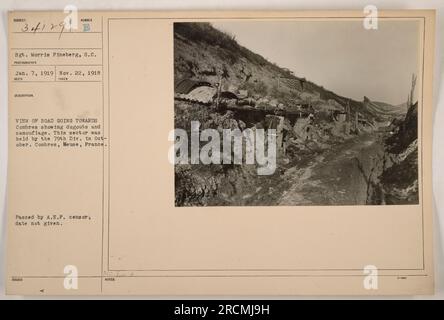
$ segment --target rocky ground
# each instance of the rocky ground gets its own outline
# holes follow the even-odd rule
[[[304,79],[304,88],[293,86],[293,82],[303,81],[292,74],[238,44],[233,37],[215,29],[208,23],[175,24],[174,43],[175,80],[190,79],[208,82],[215,89],[219,83],[222,89],[235,93],[241,90],[248,93],[249,108],[262,108],[261,103],[266,105],[267,112],[271,109],[285,110],[294,108],[294,102],[310,104],[313,120],[301,117],[291,124],[285,152],[278,155],[277,169],[272,176],[258,176],[256,165],[176,165],[175,176],[176,206],[196,206],[289,205],[350,205],[413,204],[418,203],[418,180],[417,105],[402,104],[394,106],[381,102],[375,102],[365,97],[362,102],[339,96],[328,90]],[[259,119],[251,113],[221,110],[216,102],[201,105],[195,102],[175,99],[175,128],[188,129],[191,121],[199,121],[202,129],[211,128],[220,131],[227,128],[234,129],[257,128],[266,126],[264,117]],[[342,110],[341,117],[332,116],[334,111]]]
[[[311,147],[291,155],[287,154],[278,160],[278,168],[272,176],[258,176],[254,165],[176,165],[176,205],[198,205],[203,206],[242,205],[348,205],[418,203],[417,188],[417,149],[416,140],[403,142],[407,146],[395,147],[400,144],[392,141],[403,132],[393,133],[394,127],[384,127],[372,132],[364,132],[358,135],[351,135],[346,138],[329,139],[323,142],[307,142]],[[200,117],[206,127],[224,128],[238,126],[238,121],[228,114],[215,116],[209,112],[205,117],[201,110]],[[322,144],[321,148],[314,148]],[[398,127],[402,128],[403,122]]]

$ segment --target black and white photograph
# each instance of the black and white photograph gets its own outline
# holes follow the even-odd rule
[[[156,303],[147,313],[162,314],[161,318],[278,318],[299,313],[292,300],[322,299],[443,299],[443,165],[443,57],[444,5],[437,0],[424,0],[420,5],[413,0],[339,1],[332,2],[294,1],[204,2],[194,1],[113,1],[112,6],[96,1],[64,3],[48,0],[36,3],[26,0],[4,0],[0,5],[2,26],[3,100],[0,115],[1,183],[0,200],[3,211],[0,256],[0,299],[109,299],[155,299]]]
[[[379,19],[377,26],[366,26],[361,19],[313,20],[250,20],[246,19],[205,22],[174,22],[174,72],[175,206],[319,206],[342,205],[413,205],[419,203],[421,180],[418,149],[421,127],[417,124],[421,106],[421,23],[416,19]]]

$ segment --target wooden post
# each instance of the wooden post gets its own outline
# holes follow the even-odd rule
[[[219,108],[220,93],[221,91],[222,79],[220,75],[219,77],[219,81],[217,91],[216,103],[216,107]]]

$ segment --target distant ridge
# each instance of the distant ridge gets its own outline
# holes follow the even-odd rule
[[[392,105],[387,103],[375,101],[371,101],[368,97],[364,97],[364,107],[368,112],[372,113],[375,117],[380,118],[386,119],[395,118],[403,116],[407,113],[407,103],[403,103],[398,105]]]

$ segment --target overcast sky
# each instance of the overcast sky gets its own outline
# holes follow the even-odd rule
[[[240,44],[274,62],[293,71],[297,76],[304,77],[337,93],[358,100],[362,100],[364,95],[375,101],[381,101],[393,104],[399,104],[405,102],[410,89],[412,73],[418,74],[420,27],[418,20],[408,20],[396,21],[379,20],[378,30],[366,30],[363,26],[362,20],[350,21],[241,21],[213,22],[215,27],[235,35],[237,40]]]

